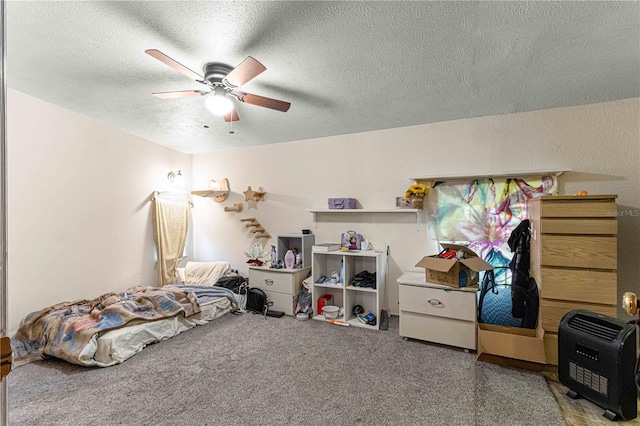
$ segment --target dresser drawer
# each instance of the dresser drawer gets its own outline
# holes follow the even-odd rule
[[[263,289],[265,291],[293,294],[293,285],[294,275],[289,273],[281,273],[264,270],[266,271],[250,269],[249,274],[249,283],[250,287],[255,287]]]
[[[581,218],[545,218],[540,221],[540,232],[543,234],[569,234],[592,235],[617,235],[617,219],[613,217],[609,218],[583,219]]]
[[[575,197],[567,199],[542,198],[540,217],[569,217],[578,218],[601,217],[606,218],[617,217],[617,205],[615,201],[615,195],[610,198],[591,198],[593,199]]]
[[[589,303],[612,305],[617,304],[617,272],[573,269],[553,268],[542,267],[541,270],[541,297],[547,299],[568,300],[572,300]]]
[[[273,305],[269,307],[270,310],[281,311],[287,315],[292,316],[295,308],[294,303],[294,295],[287,293],[282,293],[266,290],[264,290],[267,296],[268,300],[272,301]]]
[[[405,285],[399,285],[399,308],[401,312],[409,312],[463,320],[476,322],[476,292],[462,291]]]
[[[604,269],[617,270],[617,237],[590,236],[548,235],[543,235],[541,244],[542,246],[541,264],[544,266],[553,266],[587,268]]]
[[[542,328],[546,331],[557,333],[559,328],[559,324],[565,314],[576,309],[585,309],[594,312],[613,317],[616,317],[617,313],[617,306],[590,304],[573,302],[542,299],[541,304]]]
[[[434,316],[430,316],[406,311],[401,311],[399,321],[399,332],[400,336],[475,350],[477,343],[476,335],[477,331],[477,327],[475,322],[471,322]]]

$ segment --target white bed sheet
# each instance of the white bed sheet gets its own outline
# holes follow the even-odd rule
[[[133,322],[124,327],[106,332],[99,335],[94,335],[80,355],[80,360],[84,365],[105,367],[114,365],[123,362],[144,349],[147,345],[171,338],[182,332],[199,325],[205,324],[230,312],[232,308],[231,302],[226,298],[220,298],[200,307],[202,312],[186,317],[179,315],[165,319],[154,321],[139,321]]]

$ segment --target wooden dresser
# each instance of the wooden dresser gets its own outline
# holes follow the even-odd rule
[[[575,309],[584,309],[614,317],[617,313],[617,216],[616,195],[594,195],[590,196],[546,196],[530,199],[526,205],[531,225],[531,273],[541,289],[540,320],[544,330],[545,352],[547,364],[558,365],[558,350],[557,346],[559,322],[566,313]]]

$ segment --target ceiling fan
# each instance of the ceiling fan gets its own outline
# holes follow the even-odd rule
[[[157,92],[152,94],[162,99],[168,99],[198,96],[206,96],[206,107],[215,114],[223,116],[226,122],[238,121],[239,117],[230,99],[234,98],[238,101],[285,112],[290,108],[291,103],[248,93],[234,90],[249,81],[267,69],[262,64],[251,56],[247,57],[235,68],[223,63],[209,63],[204,66],[204,77],[195,72],[156,49],[149,49],[144,52],[184,75],[207,87],[203,90],[194,90],[163,92]]]

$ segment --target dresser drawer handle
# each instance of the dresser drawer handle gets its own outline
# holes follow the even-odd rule
[[[428,300],[428,303],[435,307],[444,307],[444,304],[440,301],[436,299],[432,299]]]
[[[264,280],[266,285],[270,286],[274,284],[274,283],[273,279],[270,279],[268,278]]]

